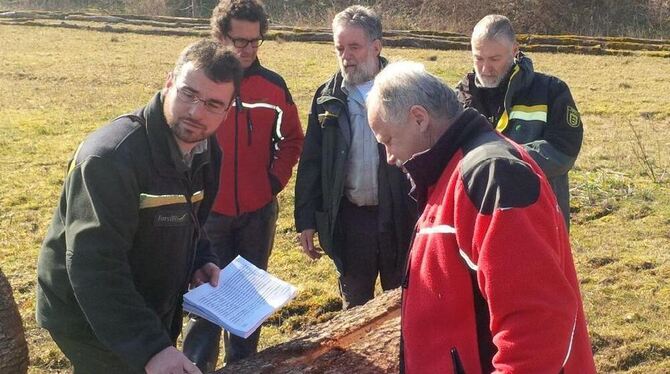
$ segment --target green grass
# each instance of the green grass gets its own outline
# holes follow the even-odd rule
[[[598,367],[601,372],[658,373],[670,372],[670,205],[670,99],[669,60],[649,57],[532,54],[537,69],[557,75],[569,83],[587,129],[583,149],[571,177],[573,216],[572,241]],[[57,200],[68,159],[84,135],[114,117],[144,104],[162,84],[179,51],[194,38],[103,33],[36,27],[0,26],[3,43],[0,55],[0,176],[0,263],[12,286],[24,321],[30,347],[31,373],[67,371],[68,364],[45,332],[36,328],[34,315],[37,254]],[[293,181],[280,196],[281,209],[275,248],[270,263],[270,271],[299,286],[301,293],[295,302],[274,317],[263,331],[261,346],[265,347],[284,341],[290,331],[329,317],[339,308],[334,268],[327,258],[311,263],[298,249],[292,220]],[[337,68],[331,45],[266,42],[259,52],[263,63],[284,76],[299,107],[304,125],[313,91]],[[392,59],[417,59],[452,86],[471,66],[468,52],[401,49],[384,49],[384,54]],[[646,157],[640,157],[640,144],[644,145]],[[652,182],[650,166],[659,182]],[[637,141],[631,128],[635,129],[642,141]]]

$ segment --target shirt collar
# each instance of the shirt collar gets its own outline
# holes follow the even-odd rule
[[[185,165],[190,168],[192,165],[193,160],[196,155],[206,152],[208,148],[208,139],[204,139],[196,144],[191,150],[191,151],[187,153],[182,155],[182,159]]]

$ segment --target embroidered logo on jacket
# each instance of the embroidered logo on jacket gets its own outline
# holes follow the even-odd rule
[[[572,127],[578,127],[580,124],[580,116],[578,111],[574,108],[570,106],[567,106],[567,123]]]
[[[180,226],[185,224],[188,222],[189,214],[182,212],[166,212],[164,213],[158,213],[154,218],[154,226],[160,227],[171,226]]]

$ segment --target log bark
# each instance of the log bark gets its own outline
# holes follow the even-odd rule
[[[215,373],[218,374],[270,373],[281,374],[316,373],[349,373],[378,374],[399,372],[400,326],[400,307],[401,293],[398,289],[385,293],[362,306],[343,311],[335,318],[327,322],[313,326],[301,333],[296,334],[287,342],[267,349],[244,360],[228,365]]]
[[[0,373],[7,374],[22,374],[27,372],[28,364],[28,350],[25,338],[22,321],[16,304],[13,297],[11,287],[2,271],[0,269]]]

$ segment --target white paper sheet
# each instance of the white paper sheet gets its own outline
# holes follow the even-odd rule
[[[189,291],[184,296],[184,310],[197,315],[221,326],[228,331],[238,336],[246,338],[254,332],[272,313],[290,301],[297,293],[297,289],[293,286],[258,268],[240,256],[239,256],[221,271],[219,282],[216,288],[207,283]]]

